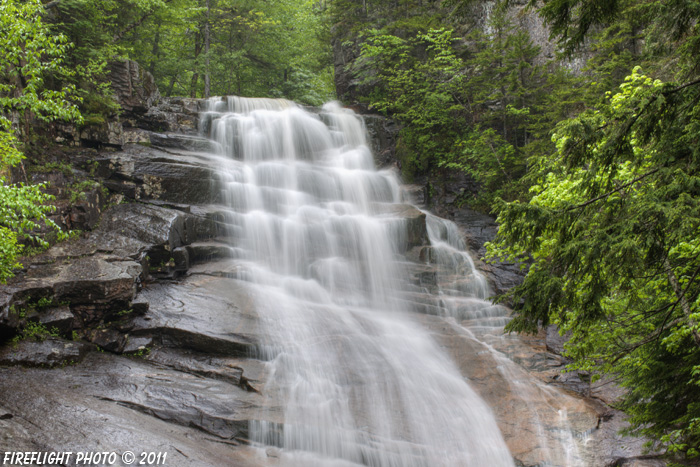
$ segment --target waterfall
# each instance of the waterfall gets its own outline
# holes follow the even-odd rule
[[[537,379],[533,378],[493,346],[504,347],[503,328],[510,319],[508,309],[491,303],[488,299],[492,294],[487,282],[475,267],[472,259],[466,251],[466,244],[456,225],[449,221],[427,214],[427,224],[431,247],[428,261],[437,267],[436,293],[440,298],[440,312],[443,316],[454,318],[453,325],[460,332],[466,334],[468,338],[483,345],[484,351],[492,361],[492,366],[498,370],[500,385],[507,387],[507,391],[520,400],[525,409],[520,417],[513,417],[511,424],[517,430],[523,431],[534,430],[540,452],[540,457],[546,459],[548,465],[579,467],[585,466],[573,435],[573,429],[568,419],[566,405],[577,405],[578,401],[547,386]]]
[[[249,426],[251,440],[266,455],[273,453],[280,465],[327,466],[514,466],[514,462],[493,413],[440,344],[421,322],[419,312],[447,316],[477,346],[490,347],[473,337],[481,330],[503,325],[508,318],[503,309],[486,301],[490,289],[466,252],[456,226],[407,205],[395,172],[375,170],[361,118],[332,102],[315,114],[288,101],[231,97],[210,99],[199,123],[203,133],[216,141],[221,158],[220,177],[223,201],[229,208],[226,221],[235,264],[232,275],[250,286],[266,339],[259,347],[257,357],[267,362],[267,382],[261,393],[272,401]],[[416,254],[435,272],[436,283],[428,288],[414,282],[407,257]],[[425,233],[423,246],[415,240],[421,225]],[[475,327],[458,324],[456,319],[469,320]]]

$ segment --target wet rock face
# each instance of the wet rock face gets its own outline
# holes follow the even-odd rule
[[[148,308],[148,303],[136,299],[136,294],[149,276],[174,277],[184,270],[174,259],[176,249],[216,236],[219,228],[215,220],[218,211],[201,208],[188,212],[145,204],[130,203],[115,206],[105,212],[99,228],[86,237],[56,246],[26,264],[26,270],[0,289],[0,334],[9,337],[25,326],[28,320],[41,322],[49,328],[55,327],[61,335],[70,336],[72,331],[79,331],[104,322],[120,321],[122,315],[134,310],[134,316],[144,313]],[[86,337],[100,346],[121,352],[128,347],[128,340],[111,334],[89,332]],[[118,329],[119,333],[124,334],[124,329]]]
[[[153,285],[144,290],[142,297],[150,303],[148,314],[135,319],[131,326],[131,334],[137,336],[152,336],[165,347],[194,350],[209,355],[222,355],[242,357],[254,354],[256,349],[262,342],[257,317],[250,298],[243,283],[226,278],[216,277],[211,271],[201,274],[196,273],[175,284],[162,283]]]
[[[148,108],[147,112],[140,114],[135,114],[123,121],[124,132],[122,144],[138,142],[147,142],[148,138],[143,137],[144,132],[176,132],[181,134],[198,135],[199,113],[202,100],[190,98],[172,97],[160,97],[155,105]]]
[[[126,145],[123,151],[101,154],[93,159],[97,164],[97,175],[104,179],[104,185],[112,191],[132,200],[158,200],[174,203],[203,204],[216,202],[220,195],[217,174],[208,162],[212,158],[201,154],[176,152],[172,149],[166,150],[138,145]]]
[[[7,335],[26,325],[27,321],[36,318],[40,322],[56,327],[65,334],[87,325],[96,323],[129,305],[134,298],[142,271],[141,263],[131,260],[115,260],[102,253],[65,262],[57,257],[44,256],[40,259],[48,262],[31,264],[26,273],[20,275],[3,288],[5,302],[0,312],[0,329]],[[42,300],[62,305],[60,309],[50,308],[46,309],[35,304]],[[72,319],[66,314],[66,307],[69,303]]]
[[[142,204],[133,203],[115,206],[106,213],[100,226],[102,231],[109,232],[114,232],[124,237],[131,238],[147,244],[160,245],[169,252],[186,243],[190,243],[195,236],[192,216],[188,216],[180,211],[161,207]]]
[[[166,149],[176,149],[188,151],[210,153],[216,153],[218,148],[218,144],[209,139],[197,136],[177,134],[166,134],[150,133],[150,142],[155,146]]]
[[[3,396],[0,412],[0,451],[14,451],[26,447],[41,451],[95,451],[97,445],[101,451],[167,452],[167,465],[189,466],[193,467],[231,465],[246,467],[260,465],[260,461],[249,448],[239,445],[239,439],[247,437],[248,420],[263,401],[261,394],[241,388],[238,380],[206,379],[196,373],[207,366],[200,357],[189,355],[130,359],[92,352],[80,365],[69,365],[60,370],[30,369],[16,371],[11,368],[0,368],[0,392]],[[167,358],[178,361],[178,365],[187,371],[177,371],[159,363]],[[235,360],[221,360],[221,364],[235,368],[239,363]]]
[[[396,165],[396,143],[398,138],[399,128],[398,124],[391,119],[379,115],[367,114],[363,114],[362,117],[369,136],[372,151],[377,168],[392,167]]]
[[[42,341],[38,341],[31,339],[24,340],[16,344],[0,348],[0,366],[9,365],[7,366],[20,365],[31,367],[43,367],[45,368],[77,363],[81,361],[89,351],[90,347],[83,343],[66,341],[55,338],[49,338]]]
[[[486,252],[485,243],[493,240],[497,234],[498,226],[493,218],[465,207],[453,213],[453,220],[464,233],[466,242],[470,250],[474,253],[476,258],[485,258]],[[481,271],[487,278],[495,294],[501,294],[506,292],[522,282],[527,270],[521,268],[519,264],[503,262],[489,262],[488,263],[480,262],[479,267]]]

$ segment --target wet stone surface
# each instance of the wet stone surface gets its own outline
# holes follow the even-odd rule
[[[259,465],[256,454],[240,444],[239,438],[246,438],[248,419],[261,399],[260,395],[224,381],[203,378],[194,374],[178,371],[138,358],[129,359],[108,354],[92,353],[81,364],[67,366],[60,370],[27,369],[19,372],[11,368],[0,368],[0,393],[4,394],[0,412],[0,450],[15,451],[22,448],[43,451],[94,451],[98,446],[100,451],[113,451],[121,455],[125,450],[168,452],[168,465],[205,466],[235,465],[246,466]]]
[[[6,345],[0,349],[0,366],[9,366],[20,365],[30,367],[52,367],[70,365],[80,362],[92,348],[85,343],[68,341],[52,337],[41,341],[30,339],[23,340],[15,344]]]

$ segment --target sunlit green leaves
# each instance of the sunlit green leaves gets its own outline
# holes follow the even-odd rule
[[[44,193],[42,185],[11,184],[8,177],[9,168],[19,163],[22,157],[16,132],[7,116],[13,116],[27,125],[34,116],[47,122],[55,119],[81,121],[81,116],[75,103],[68,100],[76,90],[70,85],[57,90],[46,87],[45,80],[47,76],[70,76],[72,72],[63,67],[63,58],[69,47],[64,36],[51,34],[47,26],[42,22],[43,6],[39,0],[22,1],[12,0],[0,0],[0,49],[4,50],[0,58],[0,169],[0,282],[7,280],[18,266],[17,258],[23,251],[21,240],[47,247],[47,242],[35,233],[41,226],[47,226],[57,232],[60,239],[63,235],[57,225],[46,216],[55,209],[49,202],[54,198]]]
[[[39,118],[48,121],[56,119],[77,120],[81,118],[77,106],[69,101],[75,94],[75,88],[69,85],[59,90],[53,90],[44,85],[46,76],[50,74],[68,76],[73,73],[63,66],[63,58],[70,47],[65,36],[51,34],[41,17],[44,11],[42,3],[38,0],[21,1],[15,0],[1,0],[0,5],[0,49],[4,53],[0,59],[2,82],[0,89],[0,108],[6,112],[29,111]]]

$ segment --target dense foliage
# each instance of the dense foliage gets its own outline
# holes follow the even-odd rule
[[[75,104],[69,101],[76,89],[68,85],[62,89],[53,89],[45,83],[48,77],[66,77],[71,75],[62,62],[68,47],[65,36],[52,35],[48,27],[42,20],[43,6],[39,0],[0,0],[0,49],[4,52],[0,56],[0,283],[11,276],[14,268],[18,266],[17,259],[25,247],[19,240],[32,240],[41,245],[47,244],[43,239],[32,234],[35,229],[44,224],[54,229],[60,234],[60,229],[46,216],[55,208],[46,202],[52,199],[42,191],[43,185],[12,184],[9,179],[10,169],[20,163],[23,157],[17,134],[27,135],[32,116],[47,121],[58,119],[79,121],[81,117]]]
[[[105,71],[105,62],[119,57],[135,59],[153,74],[162,93],[166,95],[188,95],[194,97],[233,94],[248,96],[285,97],[317,105],[334,96],[328,29],[323,9],[311,1],[274,0],[263,3],[246,0],[61,0],[49,3],[56,30],[66,35],[76,45],[68,60],[79,69]]]
[[[460,38],[454,29],[425,27],[408,33],[394,25],[372,30],[364,36],[359,58],[352,70],[366,89],[371,89],[364,98],[371,108],[390,114],[402,124],[398,151],[404,177],[409,180],[415,175],[428,173],[435,177],[446,171],[462,170],[480,183],[482,191],[462,200],[487,211],[497,197],[513,200],[521,197],[525,187],[520,181],[526,171],[528,159],[533,152],[553,149],[547,134],[555,122],[567,115],[568,109],[562,96],[571,90],[578,78],[563,69],[548,73],[554,67],[536,63],[540,51],[524,31],[517,30],[503,5],[491,13],[484,28],[473,28]]]
[[[509,298],[518,305],[509,330],[532,331],[551,322],[573,335],[566,348],[574,360],[572,367],[600,374],[614,375],[629,391],[620,405],[631,414],[632,432],[648,435],[655,445],[680,455],[679,460],[696,461],[700,454],[700,216],[700,72],[695,51],[700,40],[700,10],[696,2],[620,2],[613,10],[602,12],[587,7],[596,2],[581,1],[577,15],[571,15],[562,1],[547,2],[544,12],[558,31],[568,31],[561,39],[570,51],[577,47],[590,29],[604,20],[614,24],[613,13],[643,13],[649,40],[644,55],[658,58],[650,72],[668,78],[668,82],[645,75],[637,66],[616,90],[574,118],[557,124],[553,137],[557,150],[553,155],[543,154],[532,162],[527,178],[533,183],[528,200],[498,204],[500,228],[497,242],[489,247],[492,255],[531,263],[524,283],[509,292]],[[658,64],[674,63],[675,73],[669,73]],[[665,42],[654,32],[666,30]]]

